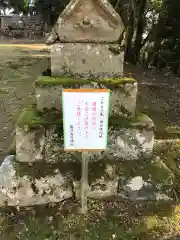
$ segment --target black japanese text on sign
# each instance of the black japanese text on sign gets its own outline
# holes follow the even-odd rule
[[[100,116],[99,131],[99,138],[103,138],[104,134],[103,129],[104,123],[103,118],[104,120],[104,97],[101,98],[100,107]]]
[[[74,130],[73,125],[70,125],[70,146],[73,146],[74,144]]]

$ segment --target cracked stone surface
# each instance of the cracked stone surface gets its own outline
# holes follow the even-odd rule
[[[65,152],[64,149],[64,144],[63,133],[60,137],[57,133],[57,129],[56,126],[53,126],[45,132],[43,128],[32,130],[31,132],[27,132],[23,129],[19,128],[17,130],[16,148],[17,154],[16,159],[20,162],[34,162],[43,161],[55,163],[58,162],[81,161],[81,153],[77,152],[73,153]],[[108,135],[108,143],[106,151],[92,153],[88,153],[89,157],[89,162],[94,162],[100,160],[104,158],[120,160],[119,159],[131,160],[135,160],[142,156],[151,156],[153,148],[154,138],[154,132],[152,128],[149,129],[145,127],[142,129],[136,128],[120,128],[122,129],[109,128]]]
[[[121,187],[118,191],[118,195],[126,199],[129,199],[133,201],[140,200],[172,200],[172,198],[171,194],[172,190],[171,186],[168,186],[165,192],[160,189],[166,184],[164,183],[158,184],[153,182],[153,179],[149,179],[148,181],[143,180],[143,177],[141,176],[137,176],[132,178],[128,179],[124,185],[123,185],[121,181]]]
[[[45,128],[43,127],[39,127],[34,130],[30,131],[29,132],[25,125],[24,128],[22,128],[16,127],[16,157],[17,161],[22,162],[35,162],[43,160],[43,151],[45,143]]]
[[[14,166],[13,162],[15,157],[11,155],[7,156],[0,167],[0,206],[26,206],[42,204],[60,202],[73,196],[72,187],[67,178],[59,173],[49,176],[44,177],[37,179],[32,179],[25,175],[20,177],[17,171]]]

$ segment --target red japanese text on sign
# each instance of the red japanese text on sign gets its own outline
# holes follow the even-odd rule
[[[92,102],[92,128],[93,130],[96,129],[96,102]]]
[[[81,112],[80,101],[78,101],[77,106],[77,118],[78,116],[77,125],[78,131],[80,131],[80,122]]]
[[[86,101],[85,106],[85,110],[84,108],[85,112],[85,128],[84,126],[85,132],[85,136],[87,139],[88,135],[88,104]]]

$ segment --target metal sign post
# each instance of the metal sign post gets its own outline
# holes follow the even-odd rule
[[[87,205],[87,198],[89,185],[88,184],[88,153],[86,152],[82,152],[82,167],[81,184],[81,206],[80,213],[82,214],[86,214],[88,210]]]
[[[88,152],[101,151],[105,150],[107,145],[108,122],[109,106],[109,101],[110,93],[108,89],[85,89],[64,89],[62,94],[63,106],[63,114],[64,136],[64,147],[65,151],[74,152],[82,152],[82,165],[81,188],[81,192],[80,196],[81,200],[81,206],[80,213],[86,214],[88,209],[87,207],[88,189],[89,191],[88,180],[88,161],[89,157]]]

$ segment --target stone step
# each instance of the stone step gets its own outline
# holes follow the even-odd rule
[[[7,156],[0,167],[0,206],[26,206],[50,203],[57,203],[70,198],[80,199],[81,162],[77,162],[52,164],[42,162],[33,164],[25,163],[20,163],[15,160],[15,156]],[[132,201],[143,200],[173,200],[173,184],[174,178],[173,173],[164,163],[161,159],[153,159],[147,161],[147,160],[140,159],[137,161],[119,161],[103,160],[94,163],[90,162],[88,170],[89,170],[88,179],[89,183],[88,194],[88,198],[99,199],[115,196],[120,196]]]
[[[109,111],[110,116],[123,116],[129,118],[133,117],[135,113],[136,105],[137,87],[137,83],[134,79],[130,78],[107,79],[103,80],[92,80],[94,81],[79,79],[75,79],[68,77],[55,78],[48,76],[40,76],[35,82],[35,90],[37,102],[37,110],[42,111],[45,109],[56,109],[62,112],[62,92],[63,88],[71,88],[75,89],[80,88],[108,88],[110,91],[110,107]]]
[[[81,159],[81,153],[77,152],[72,153],[64,151],[64,141],[62,120],[59,112],[43,113],[31,108],[26,108],[22,113],[17,123],[16,132],[16,159],[20,162],[36,162],[41,161],[50,162],[75,161]],[[108,138],[108,142],[106,151],[92,153],[88,153],[89,157],[89,161],[97,161],[101,159],[114,159],[118,160],[124,159],[128,160],[137,159],[141,156],[149,157],[152,153],[154,138],[154,126],[152,120],[147,116],[138,112],[133,119],[129,120],[121,117],[111,118],[109,119]]]

